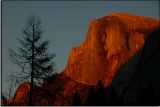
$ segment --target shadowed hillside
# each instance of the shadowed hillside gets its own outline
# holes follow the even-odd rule
[[[160,84],[159,86],[160,80],[160,65],[160,40],[160,28],[157,29],[159,30],[157,30],[150,35],[146,40],[143,48],[127,62],[123,65],[120,68],[117,72],[115,76],[111,85],[114,87],[120,96],[125,96],[123,97],[126,104],[127,105],[158,105],[160,104],[158,100],[160,93]]]

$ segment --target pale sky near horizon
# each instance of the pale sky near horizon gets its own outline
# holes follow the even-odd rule
[[[159,1],[103,1],[3,1],[2,4],[2,92],[8,93],[9,91],[10,82],[6,82],[6,80],[10,74],[14,71],[18,71],[19,70],[17,66],[12,64],[9,58],[9,48],[15,49],[19,44],[16,38],[21,38],[22,34],[21,31],[25,24],[26,18],[28,16],[31,14],[35,14],[40,17],[42,21],[42,25],[45,30],[43,35],[44,39],[49,39],[51,42],[49,46],[49,52],[53,53],[54,51],[57,55],[55,59],[56,63],[56,72],[60,72],[63,71],[67,63],[69,54],[72,47],[81,44],[85,39],[88,27],[89,21],[93,19],[102,17],[110,13],[116,12],[120,12],[131,13],[159,19]],[[17,87],[17,85],[13,90],[12,95]]]

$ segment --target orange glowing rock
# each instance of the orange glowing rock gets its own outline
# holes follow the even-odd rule
[[[143,45],[145,41],[145,38],[160,25],[158,20],[151,18],[147,18],[147,17],[128,14],[120,13],[114,13],[96,20],[92,20],[90,23],[86,39],[80,46],[74,47],[72,49],[69,58],[68,63],[65,69],[65,71],[66,75],[70,77],[72,79],[80,83],[91,85],[96,85],[98,81],[99,80],[100,80],[107,86],[110,84],[116,71],[117,71],[119,67],[135,54]]]
[[[12,104],[17,105],[15,104],[22,105],[26,105],[27,102],[30,89],[30,83],[29,82],[25,82],[21,84],[20,84],[12,100],[11,101]]]

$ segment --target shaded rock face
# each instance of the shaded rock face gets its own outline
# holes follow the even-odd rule
[[[130,104],[139,105],[158,105],[160,104],[159,100],[160,94],[160,84],[159,86],[160,80],[160,49],[160,27],[159,29],[151,34],[151,36],[146,39],[141,55],[137,64],[136,67],[135,71],[126,85],[124,89],[124,91],[123,95],[126,102]],[[137,99],[139,100],[134,100]]]
[[[99,19],[93,20],[90,22],[88,31],[86,39],[80,46],[74,47],[72,49],[69,58],[68,63],[65,69],[65,72],[67,76],[76,81],[85,84],[92,85],[96,85],[99,79],[100,80],[107,86],[111,83],[112,80],[114,75],[120,66],[123,64],[134,55],[137,51],[143,47],[145,40],[150,33],[156,29],[159,25],[159,21],[154,19],[141,16],[119,13],[114,13],[116,14],[111,14],[107,16],[103,17]]]

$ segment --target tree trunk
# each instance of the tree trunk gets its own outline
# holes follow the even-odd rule
[[[33,35],[32,48],[32,65],[31,78],[30,90],[29,99],[29,105],[32,106],[33,92],[33,84],[34,80],[33,82],[34,74],[34,35],[35,37],[34,32],[34,18],[33,20]]]

